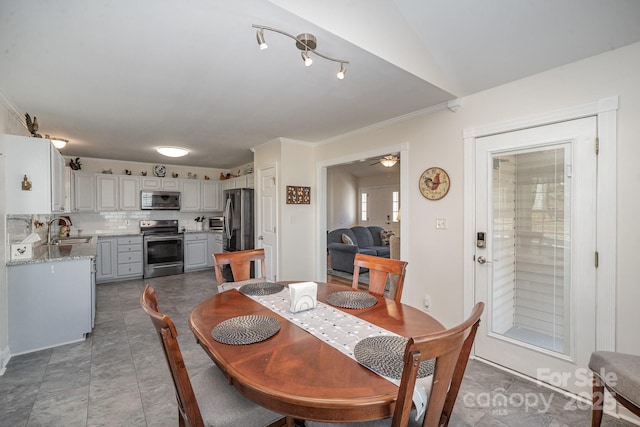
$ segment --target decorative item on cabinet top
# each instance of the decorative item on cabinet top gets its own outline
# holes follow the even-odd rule
[[[70,159],[69,162],[69,167],[73,170],[81,170],[81,166],[80,158],[78,157],[74,160],[75,159]]]

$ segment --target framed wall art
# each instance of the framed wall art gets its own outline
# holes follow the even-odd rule
[[[286,204],[310,204],[310,187],[300,186],[286,186]]]

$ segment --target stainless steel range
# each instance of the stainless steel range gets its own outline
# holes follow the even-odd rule
[[[144,278],[170,275],[183,273],[184,269],[183,256],[183,235],[178,232],[178,220],[140,220],[140,229],[143,235]]]

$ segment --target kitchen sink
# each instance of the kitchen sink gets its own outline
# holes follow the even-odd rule
[[[92,236],[89,236],[85,237],[67,237],[55,238],[52,242],[53,245],[70,245],[77,244],[90,243],[92,239]]]

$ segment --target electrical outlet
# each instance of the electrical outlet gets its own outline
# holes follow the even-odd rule
[[[428,312],[429,310],[430,312],[431,304],[431,300],[430,295],[426,294],[424,296],[423,302],[424,310]]]
[[[126,219],[125,218],[124,224],[128,226],[129,224],[130,226],[130,220]]]
[[[438,229],[447,229],[447,219],[445,218],[436,218],[436,224],[435,228]]]

